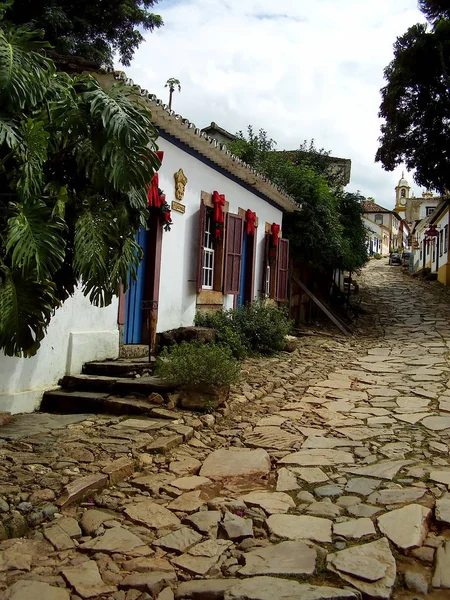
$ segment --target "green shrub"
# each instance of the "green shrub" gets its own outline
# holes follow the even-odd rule
[[[239,379],[240,366],[237,360],[233,357],[230,349],[224,345],[210,344],[205,344],[197,342],[189,343],[184,342],[169,349],[165,348],[157,362],[157,375],[176,385],[203,390],[214,390],[228,387]]]
[[[248,305],[229,310],[210,313],[197,313],[195,321],[196,325],[215,328],[217,335],[217,341],[228,346],[231,350],[234,357],[241,360],[251,353],[270,355],[274,352],[283,350],[285,343],[285,339],[290,329],[291,323],[288,317],[287,310],[270,303],[256,301]]]
[[[375,253],[374,256],[375,259],[380,259],[382,258],[381,254],[377,253]]]

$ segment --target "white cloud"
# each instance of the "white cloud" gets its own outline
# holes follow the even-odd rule
[[[182,82],[182,93],[175,92],[173,103],[175,110],[202,128],[213,121],[231,132],[253,125],[256,129],[263,128],[278,142],[278,148],[296,148],[305,139],[314,138],[317,146],[331,150],[332,155],[352,159],[352,180],[347,190],[359,190],[365,195],[375,197],[378,203],[392,208],[394,202],[394,189],[402,170],[387,174],[374,162],[380,123],[377,116],[380,100],[379,90],[383,85],[383,70],[392,57],[392,44],[412,24],[423,20],[414,0],[281,0],[275,2],[267,0],[163,0],[154,10],[164,18],[165,27],[147,36],[126,72],[135,82],[164,99],[169,95],[163,84],[170,77],[177,77]]]

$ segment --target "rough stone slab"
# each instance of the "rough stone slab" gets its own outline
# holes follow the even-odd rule
[[[385,489],[377,491],[370,495],[366,500],[370,503],[384,505],[404,504],[405,503],[413,502],[424,496],[427,490],[425,488],[409,487],[402,489]]]
[[[75,592],[83,598],[92,598],[103,594],[107,594],[115,592],[117,588],[105,584],[102,579],[96,561],[90,560],[75,566],[64,567],[61,572],[64,577],[75,590]]]
[[[162,436],[158,438],[147,446],[146,447],[147,452],[163,453],[167,452],[183,443],[183,435],[173,434],[168,436]]]
[[[317,586],[306,584],[301,584],[296,581],[274,577],[264,576],[258,576],[241,581],[228,589],[223,596],[223,600],[360,600],[361,597],[359,592],[355,590],[333,588],[326,586]]]
[[[121,421],[113,426],[115,428],[126,429],[130,428],[135,429],[139,431],[148,431],[155,430],[163,428],[167,426],[167,422],[163,420],[139,419],[132,418]]]
[[[173,528],[180,525],[180,520],[168,509],[150,500],[145,500],[127,507],[124,512],[131,520],[145,525],[153,529],[169,528]]]
[[[177,588],[175,592],[175,596],[176,600],[222,600],[225,592],[240,582],[240,579],[209,579],[207,580],[194,580],[181,583]]]
[[[377,520],[380,531],[384,534],[398,547],[404,550],[416,548],[422,545],[428,532],[428,523],[431,516],[431,510],[423,506],[416,504],[411,504],[402,508],[388,512],[380,516]]]
[[[172,461],[169,465],[169,471],[180,477],[197,474],[201,467],[202,463],[197,459],[193,457],[186,457],[180,460]]]
[[[93,535],[97,530],[104,522],[115,518],[112,514],[102,511],[95,509],[88,509],[83,515],[80,522],[81,527],[83,531],[86,535]]]
[[[439,431],[444,430],[450,428],[450,416],[431,416],[424,418],[420,423],[428,429],[434,431]]]
[[[133,460],[127,457],[123,457],[116,460],[104,467],[103,472],[109,476],[109,481],[112,486],[121,481],[132,475],[134,471],[134,464]]]
[[[328,543],[332,540],[331,535],[332,521],[328,519],[320,518],[312,516],[275,514],[270,516],[266,521],[270,533],[278,537],[296,541],[301,540],[313,540],[319,542]]]
[[[361,477],[359,478],[352,478],[348,483],[345,489],[346,492],[353,494],[357,494],[365,496],[369,495],[378,488],[381,482],[373,479]]]
[[[176,558],[172,559],[172,563],[176,566],[193,575],[199,575],[204,576],[216,565],[219,559],[219,556],[208,557],[202,556],[195,556],[188,554],[183,554]]]
[[[191,491],[208,485],[212,483],[211,479],[205,477],[197,476],[187,476],[171,481],[170,485],[184,491]]]
[[[247,519],[235,514],[227,512],[224,516],[221,526],[227,536],[231,540],[241,540],[249,537],[253,537],[253,523],[251,519]]]
[[[182,494],[168,505],[168,509],[175,511],[179,511],[190,514],[197,512],[207,501],[203,499],[201,490],[196,490]]]
[[[164,550],[178,552],[182,553],[187,551],[202,540],[202,536],[198,533],[188,527],[183,527],[153,542],[153,546],[158,546],[164,549]]]
[[[70,594],[68,590],[56,587],[43,582],[32,580],[19,580],[8,588],[1,596],[2,600],[70,600]]]
[[[380,507],[376,507],[365,504],[359,504],[357,505],[348,507],[347,512],[353,516],[358,517],[371,517],[382,510]]]
[[[270,426],[268,427],[255,427],[252,433],[244,435],[244,440],[247,447],[258,448],[275,448],[281,450],[287,450],[300,443],[303,441],[303,436],[290,433],[278,427]]]
[[[340,450],[322,449],[304,449],[284,457],[278,461],[278,464],[296,465],[303,466],[328,466],[340,464],[350,464],[354,463],[354,456],[349,452]]]
[[[320,437],[313,436],[309,436],[302,445],[302,449],[332,449],[340,447],[353,447],[362,446],[362,442],[356,442],[349,439],[342,438],[326,437],[318,436]]]
[[[333,526],[333,530],[334,534],[350,539],[359,539],[365,536],[371,535],[375,535],[376,533],[373,523],[370,518],[361,518],[359,519],[354,519],[340,523],[335,523]]]
[[[437,471],[432,471],[430,474],[430,480],[450,486],[450,470],[435,470]]]
[[[435,511],[435,516],[437,521],[450,525],[450,497],[444,497],[436,500]]]
[[[289,470],[296,474],[301,480],[310,483],[319,483],[326,482],[330,479],[323,470],[318,467],[304,467],[306,468],[298,467],[290,467]]]
[[[108,485],[108,476],[105,474],[98,474],[96,473],[79,478],[65,486],[65,491],[61,498],[56,501],[57,505],[63,508],[72,503],[86,496],[90,492],[100,490]]]
[[[234,477],[264,476],[270,472],[271,466],[270,458],[268,454],[265,450],[261,449],[242,451],[220,449],[211,453],[204,462],[199,475],[215,480],[219,480]]]
[[[343,579],[362,592],[365,596],[382,600],[389,600],[396,579],[396,563],[386,538],[382,538],[377,541],[352,547],[327,556],[328,568],[339,575]]]
[[[392,480],[397,474],[400,469],[414,462],[415,461],[401,460],[394,461],[392,460],[386,460],[364,467],[357,467],[345,468],[346,472],[357,475]]]
[[[436,552],[435,571],[432,580],[432,586],[436,588],[450,588],[450,543],[448,540],[445,544],[439,547]]]
[[[279,492],[298,490],[300,486],[294,473],[290,470],[284,467],[283,467],[278,470],[277,477],[276,491]]]
[[[426,417],[431,416],[431,413],[413,413],[409,414],[397,414],[393,415],[397,420],[411,424],[415,424],[420,421]]]
[[[195,528],[196,530],[205,535],[209,535],[215,538],[218,532],[218,526],[222,516],[221,510],[209,510],[207,511],[201,511],[186,517],[185,516],[184,522]]]
[[[70,536],[56,523],[50,526],[45,528],[43,532],[44,536],[48,541],[52,543],[56,550],[61,551],[71,549],[75,547],[74,543]]]
[[[151,553],[151,549],[137,536],[131,532],[121,527],[115,527],[106,530],[104,534],[79,546],[79,550],[86,551],[112,553],[120,553],[134,556],[147,555]]]
[[[288,494],[281,492],[254,491],[241,497],[241,499],[249,506],[257,506],[263,509],[266,513],[271,514],[286,513],[291,508],[295,508],[295,503],[292,498]]]
[[[178,580],[175,572],[156,572],[142,573],[133,573],[125,577],[121,582],[119,586],[120,589],[132,589],[144,592],[148,592],[153,595],[153,596],[161,591],[167,586]]]
[[[373,428],[365,426],[349,426],[347,427],[334,427],[335,431],[343,435],[352,440],[357,441],[364,441],[370,439],[374,437],[387,436],[393,435],[392,430],[385,428]]]
[[[316,558],[317,552],[302,542],[286,541],[278,544],[260,548],[244,554],[245,566],[239,570],[239,574],[246,576],[265,575],[309,575],[313,574],[315,570]]]

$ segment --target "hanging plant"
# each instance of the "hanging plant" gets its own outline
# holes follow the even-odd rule
[[[171,209],[169,205],[166,201],[166,197],[162,190],[158,188],[159,198],[160,203],[158,209],[157,209],[163,224],[164,231],[170,231],[173,223],[171,216]]]

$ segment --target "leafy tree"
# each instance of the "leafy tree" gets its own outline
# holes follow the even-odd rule
[[[134,275],[141,252],[134,240],[134,233],[146,222],[147,210],[146,186],[160,164],[155,152],[156,133],[148,109],[132,96],[132,90],[120,83],[104,89],[92,76],[72,76],[56,71],[54,64],[41,52],[45,44],[36,39],[36,34],[23,28],[9,27],[2,23],[0,29],[0,348],[9,355],[33,355],[39,347],[55,309],[73,292],[78,282],[93,304],[106,306],[119,291],[121,282],[127,282],[128,267]]]
[[[169,78],[164,86],[169,88],[169,109],[173,108],[172,107],[172,104],[173,94],[176,88],[178,88],[178,91],[181,92],[181,81],[176,78]]]
[[[376,155],[376,161],[381,162],[386,170],[391,171],[404,162],[409,170],[415,170],[414,178],[418,185],[437,190],[442,193],[450,189],[450,147],[448,143],[450,132],[450,12],[447,0],[422,0],[419,5],[432,24],[417,24],[409,28],[407,32],[398,38],[394,45],[394,59],[386,68],[384,74],[387,84],[381,91],[382,97],[379,116],[384,119],[381,129],[380,145]]]
[[[58,53],[76,55],[112,66],[114,53],[118,53],[123,64],[128,66],[136,49],[144,39],[142,30],[152,31],[164,25],[161,17],[149,11],[159,0],[112,0],[104,1],[68,0],[14,0],[8,14],[8,19],[17,25],[25,25],[31,28],[44,30],[45,37]]]
[[[339,192],[333,174],[328,172],[329,166],[328,153],[323,150],[316,150],[313,143],[304,142],[298,151],[290,152],[274,152],[276,144],[263,129],[257,134],[249,126],[247,139],[242,132],[238,132],[237,139],[229,144],[230,150],[269,178],[283,189],[300,204],[300,209],[293,213],[285,213],[283,220],[283,232],[290,240],[291,252],[295,259],[307,263],[312,267],[324,269],[335,268],[355,270],[363,266],[367,259],[365,248],[365,233],[361,217],[360,196]]]

